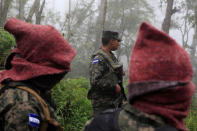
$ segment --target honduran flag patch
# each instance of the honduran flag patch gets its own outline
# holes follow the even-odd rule
[[[95,64],[99,62],[99,60],[100,59],[96,58],[94,59],[93,60],[93,64]]]
[[[37,127],[38,128],[40,124],[39,116],[36,114],[30,113],[29,116],[29,125],[33,127]]]

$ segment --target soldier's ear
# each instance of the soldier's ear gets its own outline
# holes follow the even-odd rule
[[[112,46],[114,45],[114,43],[112,39],[111,39],[108,44]]]

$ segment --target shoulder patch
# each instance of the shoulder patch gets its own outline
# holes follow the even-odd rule
[[[29,116],[29,124],[30,126],[39,128],[40,123],[39,116],[36,114],[30,113]]]
[[[99,59],[98,58],[94,58],[93,60],[93,64],[95,64],[99,62]]]

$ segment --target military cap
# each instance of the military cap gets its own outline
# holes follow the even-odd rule
[[[119,37],[119,33],[118,32],[108,31],[103,31],[103,33],[102,38],[113,39],[118,40],[120,43],[121,39]]]

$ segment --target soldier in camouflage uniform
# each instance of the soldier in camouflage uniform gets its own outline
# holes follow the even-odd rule
[[[187,131],[186,124],[185,126],[184,120],[188,115],[191,98],[195,91],[195,87],[191,80],[193,75],[192,65],[189,56],[185,50],[170,37],[165,33],[158,30],[154,27],[144,22],[140,26],[137,39],[134,46],[131,56],[129,71],[128,99],[128,103],[124,105],[123,109],[119,109],[115,111],[109,110],[104,111],[87,122],[84,130],[87,131]]]
[[[120,107],[121,107],[123,99],[124,99],[124,92],[123,87],[121,90],[121,86],[123,86],[118,82],[122,82],[119,78],[120,75],[122,77],[123,73],[122,66],[119,62],[115,56],[111,51],[114,51],[118,49],[120,39],[118,37],[118,33],[116,32],[109,31],[105,31],[103,32],[102,43],[102,47],[94,54],[92,56],[90,64],[90,78],[91,88],[89,92],[88,93],[88,99],[90,99],[92,103],[93,111],[93,115],[97,114],[106,109],[114,109]]]
[[[50,96],[50,89],[54,87],[54,85],[58,83],[70,69],[70,64],[76,52],[54,27],[50,26],[37,25],[33,25],[22,21],[15,18],[12,18],[6,23],[4,28],[15,37],[16,42],[17,46],[10,54],[7,59],[5,65],[5,70],[0,72],[0,81],[1,85],[0,90],[0,131],[42,131],[46,130],[49,131],[62,130],[62,128],[56,120],[55,107]]]

